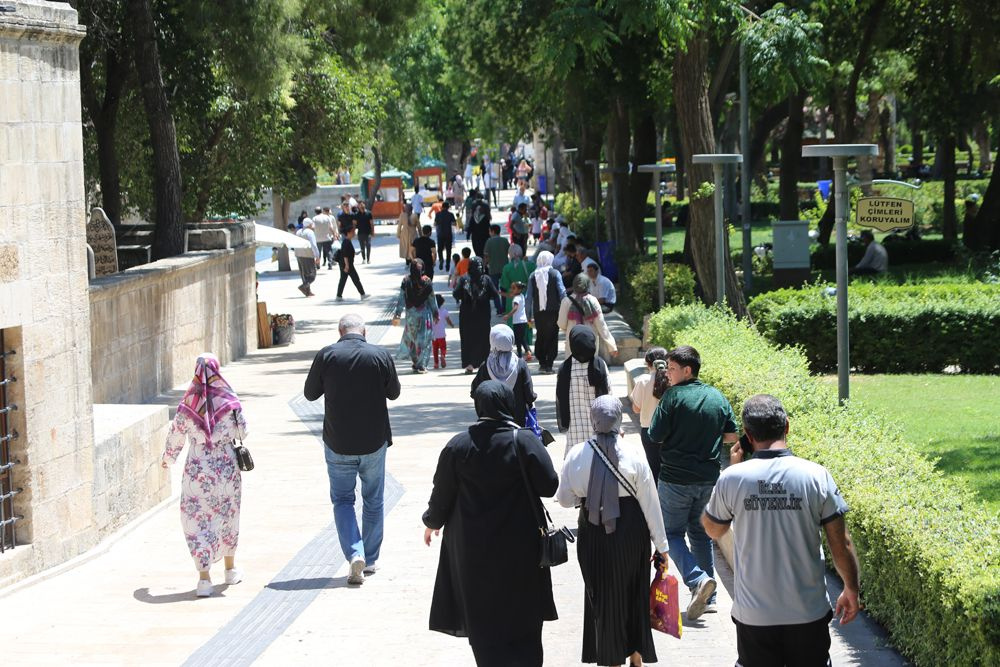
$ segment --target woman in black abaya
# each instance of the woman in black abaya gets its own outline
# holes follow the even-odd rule
[[[460,321],[459,325],[461,345],[461,362],[467,374],[473,374],[486,359],[490,349],[489,339],[492,305],[499,296],[495,285],[485,273],[483,260],[477,256],[470,259],[468,273],[461,277],[453,293],[453,297],[459,304]]]
[[[513,392],[503,384],[491,379],[479,385],[473,394],[479,421],[451,439],[440,454],[429,505],[423,516],[426,544],[445,527],[430,614],[430,629],[459,637],[468,637],[478,667],[541,667],[543,660],[541,636],[543,621],[556,619],[549,569],[539,567],[540,535],[532,503],[540,503],[540,497],[551,497],[558,487],[558,478],[547,452],[533,432],[513,426]],[[524,466],[532,491],[525,487],[518,458]]]

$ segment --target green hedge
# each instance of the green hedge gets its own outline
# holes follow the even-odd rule
[[[797,349],[775,347],[746,324],[721,311],[688,306],[661,310],[651,320],[652,343],[661,345],[690,344],[699,350],[703,360],[701,379],[723,391],[738,413],[747,397],[757,393],[771,393],[782,399],[790,416],[790,442],[796,454],[828,467],[851,508],[847,520],[861,560],[862,598],[869,613],[889,630],[896,648],[920,666],[1000,665],[1000,523],[962,482],[944,477],[931,462],[903,439],[900,429],[881,415],[856,405],[839,408],[832,388],[809,374],[807,358]]]
[[[658,274],[656,261],[639,261],[633,257],[630,261],[621,263],[623,270],[623,279],[627,286],[626,294],[631,310],[640,320],[645,314],[655,312],[658,307]],[[695,278],[691,268],[684,264],[664,263],[664,301],[666,305],[680,305],[695,302]]]
[[[887,372],[898,373],[939,372],[952,365],[959,365],[963,372],[1000,373],[1000,346],[997,342],[997,333],[1000,329],[1000,285],[964,284],[888,285],[855,283],[849,289],[851,364],[858,372],[873,373]],[[814,371],[825,372],[836,370],[836,297],[825,295],[826,287],[817,285],[803,289],[782,289],[757,296],[747,306],[761,333],[776,344],[801,346]]]
[[[897,237],[889,236],[882,240],[889,258],[890,266],[913,264],[922,264],[930,262],[949,262],[955,259],[955,246],[951,243],[940,239],[918,240],[909,240]],[[813,270],[835,269],[835,247],[832,243],[827,246],[818,246],[811,254],[811,263]],[[866,247],[859,240],[848,244],[848,263],[853,266],[862,260]]]

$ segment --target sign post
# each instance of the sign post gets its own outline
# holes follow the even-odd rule
[[[857,201],[855,217],[856,224],[883,232],[908,229],[914,224],[914,201],[904,199],[884,197],[864,197]]]
[[[642,173],[652,173],[655,196],[656,244],[658,286],[658,304],[661,309],[664,305],[664,277],[663,254],[663,236],[662,213],[660,179],[660,174],[664,172],[674,172],[677,167],[673,164],[666,163],[662,164],[648,164],[639,166],[638,171]]]
[[[849,381],[850,371],[849,346],[847,234],[847,218],[849,210],[846,183],[846,170],[848,158],[860,156],[877,156],[878,146],[870,144],[826,144],[820,145],[803,146],[802,157],[832,157],[834,172],[834,193],[836,241],[837,341],[838,375],[838,395],[841,405],[849,399]]]
[[[713,168],[714,187],[715,230],[716,290],[717,294],[716,303],[720,305],[726,304],[725,293],[725,269],[726,265],[725,250],[726,246],[723,204],[723,165],[742,163],[744,157],[740,154],[698,154],[692,156],[692,163],[697,164],[711,164]]]

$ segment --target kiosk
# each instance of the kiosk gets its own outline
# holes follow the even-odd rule
[[[371,208],[372,215],[375,220],[398,219],[402,211],[404,197],[403,190],[409,183],[411,179],[408,173],[391,168],[382,172],[380,185]],[[361,185],[361,195],[366,200],[370,198],[370,190],[374,185],[375,176],[373,171],[369,171],[362,176]]]
[[[446,184],[446,162],[425,156],[413,169],[413,182],[414,190],[418,191],[422,188],[426,188],[430,193],[424,197],[425,204],[432,204],[442,199]]]

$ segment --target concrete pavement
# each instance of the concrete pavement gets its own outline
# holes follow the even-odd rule
[[[359,266],[362,282],[374,298],[361,303],[349,282],[343,303],[334,300],[338,271],[321,270],[311,299],[299,295],[297,274],[261,273],[259,294],[271,313],[290,313],[296,318],[296,341],[288,347],[258,350],[223,370],[243,400],[250,431],[246,443],[255,458],[257,469],[245,474],[238,562],[245,571],[244,582],[233,586],[218,585],[212,599],[194,599],[196,575],[180,529],[176,497],[74,563],[0,593],[0,607],[5,611],[3,660],[12,664],[147,665],[205,664],[470,665],[473,660],[466,641],[426,630],[440,542],[424,547],[421,521],[439,451],[450,436],[476,419],[468,394],[470,378],[461,371],[457,330],[449,330],[449,369],[414,376],[405,360],[400,364],[402,396],[390,405],[395,441],[388,455],[387,512],[380,570],[358,589],[346,587],[346,568],[335,537],[321,441],[322,408],[301,398],[303,380],[316,350],[337,339],[336,322],[345,312],[360,312],[369,324],[369,338],[395,352],[402,330],[388,326],[388,317],[403,271],[393,227],[378,227],[373,264]],[[731,577],[719,556],[720,567],[719,612],[686,625],[682,641],[654,632],[661,664],[728,665],[735,663],[735,630],[729,618]],[[546,666],[579,665],[584,590],[573,552],[569,563],[552,570],[559,621],[545,625]],[[835,635],[835,664],[904,665],[869,625],[854,624],[850,635]],[[554,375],[535,377],[540,420],[554,423]],[[574,526],[576,512],[547,503],[556,523]],[[617,396],[625,396],[625,372],[613,368],[613,389]],[[455,311],[442,275],[434,283]],[[549,452],[561,459],[564,443],[559,435]],[[175,406],[183,387],[160,399]],[[212,574],[217,583],[222,581],[221,562]],[[180,465],[173,470],[177,490]]]

